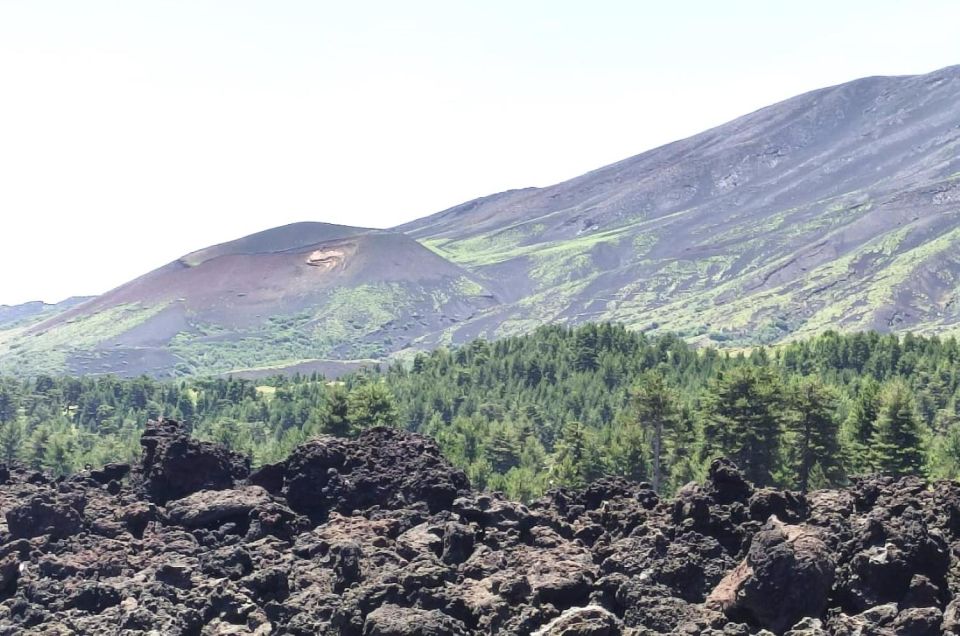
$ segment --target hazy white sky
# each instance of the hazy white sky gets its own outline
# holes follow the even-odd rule
[[[279,0],[0,0],[0,304],[102,292],[194,249],[277,225],[306,219],[385,228],[505,188],[553,183],[715,125],[793,94],[866,75],[920,73],[960,62],[960,3],[956,0],[705,1],[424,1],[342,2]]]

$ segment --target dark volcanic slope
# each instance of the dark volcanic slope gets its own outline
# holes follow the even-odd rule
[[[286,461],[250,473],[248,460],[214,445],[189,439],[175,421],[150,422],[142,439],[143,455],[138,466],[112,465],[58,481],[20,469],[0,467],[0,634],[272,634],[346,636],[648,636],[659,634],[836,636],[960,634],[960,483],[874,477],[856,480],[851,489],[800,494],[751,487],[730,462],[715,460],[704,485],[687,485],[674,500],[662,500],[646,485],[604,479],[581,491],[558,490],[527,506],[471,490],[464,474],[446,463],[431,440],[393,429],[371,428],[354,441],[321,436],[297,448]]]
[[[403,234],[315,223],[302,223],[270,230],[195,252],[27,330],[20,347],[4,356],[8,368],[61,359],[72,372],[167,373],[175,370],[217,372],[269,365],[292,365],[329,357],[339,359],[379,356],[425,334],[437,332],[454,321],[465,319],[494,302],[492,294],[465,270],[439,256]]]
[[[353,288],[372,283],[436,282],[468,276],[466,272],[426,249],[402,234],[316,223],[300,223],[271,230],[192,253],[39,326],[36,331],[52,328],[87,313],[135,303],[167,306],[174,305],[193,319],[230,327],[243,327],[269,316],[290,314],[315,307],[328,289],[339,287]]]
[[[502,333],[524,328],[532,313],[537,320],[616,319],[641,327],[654,326],[719,336],[775,339],[830,327],[897,329],[954,328],[960,319],[956,293],[960,260],[960,65],[922,76],[868,78],[798,96],[708,131],[547,188],[513,191],[467,203],[398,228],[479,274],[507,282],[515,305],[501,308],[464,331]]]

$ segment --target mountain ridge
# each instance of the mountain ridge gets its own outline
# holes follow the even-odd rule
[[[600,265],[610,284],[594,283],[589,294],[602,297],[623,285],[657,276],[663,264],[721,257],[718,269],[743,269],[742,254],[728,248],[753,234],[751,226],[791,214],[799,219],[778,219],[796,229],[797,221],[818,223],[826,229],[861,233],[860,242],[880,239],[882,231],[865,232],[851,217],[865,216],[878,203],[900,217],[954,201],[958,169],[956,96],[960,67],[955,66],[924,76],[874,77],[813,91],[767,107],[707,131],[624,160],[567,181],[523,194],[524,218],[517,218],[510,208],[514,201],[487,197],[452,209],[472,211],[474,219],[456,218],[467,230],[437,225],[450,210],[400,227],[449,258],[500,277],[511,271],[521,281],[532,272],[521,262],[562,246],[550,242],[583,240],[606,251],[571,250],[561,266],[603,257],[615,266]],[[654,267],[633,263],[634,272],[617,280],[610,270],[631,266],[629,250],[611,248],[623,235],[632,236]],[[809,232],[785,246],[774,225],[764,238],[779,238],[775,256],[790,255],[827,238],[826,232]],[[678,321],[660,313],[645,325],[665,323],[678,332],[702,330],[690,317]],[[588,308],[597,319],[623,320],[623,309]],[[640,310],[656,310],[667,303],[655,300],[636,303]],[[571,318],[588,307],[571,303],[563,318]],[[798,215],[817,203],[829,203],[835,210],[811,210]],[[827,244],[845,254],[844,244],[831,239]],[[753,266],[751,274],[768,281],[771,277]],[[681,275],[680,286],[698,283]],[[935,190],[933,201],[916,201]],[[867,225],[877,225],[876,213]],[[704,238],[690,241],[698,231]],[[768,181],[756,183],[765,172]]]
[[[192,252],[117,289],[27,327],[0,328],[0,369],[23,371],[40,367],[78,372],[221,373],[242,368],[284,368],[311,362],[406,356],[419,349],[523,333],[541,324],[615,320],[636,329],[675,332],[698,343],[747,345],[779,342],[833,328],[954,333],[960,322],[960,65],[923,75],[870,77],[804,93],[704,131],[547,187],[515,189],[482,197],[386,230],[307,222],[282,226]]]

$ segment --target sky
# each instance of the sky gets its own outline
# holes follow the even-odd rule
[[[960,4],[957,0],[695,1],[437,0],[327,2],[323,0],[0,0],[0,305],[101,293],[193,250],[278,225],[307,220],[386,228],[484,195],[516,187],[545,186],[719,124],[795,94],[865,76],[923,73],[960,63]]]

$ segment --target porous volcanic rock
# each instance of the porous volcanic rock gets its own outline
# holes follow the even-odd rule
[[[282,466],[285,495],[293,510],[319,520],[331,511],[347,513],[372,507],[397,508],[424,506],[432,513],[449,508],[455,498],[469,491],[469,483],[464,473],[450,466],[441,455],[438,446],[427,438],[384,427],[376,427],[364,431],[355,442],[328,436],[319,437],[297,448]]]
[[[447,463],[430,439],[393,429],[373,428],[354,440],[320,437],[297,448],[287,460],[248,473],[246,459],[217,446],[192,440],[181,425],[163,420],[147,426],[141,460],[135,466],[113,465],[58,480],[17,466],[0,467],[0,634],[266,634],[362,636],[405,634],[444,635],[645,636],[654,634],[765,635],[960,634],[960,484],[872,476],[856,479],[849,488],[801,494],[751,486],[729,460],[714,461],[705,483],[687,485],[671,500],[662,499],[649,486],[614,478],[598,480],[583,490],[559,489],[528,505],[471,489],[463,473]]]
[[[600,606],[591,606],[570,608],[541,629],[534,632],[531,636],[616,636],[622,633],[622,624],[614,614]]]
[[[251,512],[261,506],[268,505],[271,501],[267,492],[259,486],[247,486],[235,489],[219,491],[205,490],[194,493],[181,499],[168,502],[166,507],[169,518],[172,522],[187,528],[218,527],[228,520],[247,519]]]
[[[58,493],[46,492],[32,496],[22,503],[11,508],[4,513],[11,538],[31,538],[47,535],[57,539],[67,537],[79,531],[83,524],[82,513],[85,502],[82,497],[67,498]]]
[[[707,605],[723,611],[727,616],[759,624],[780,634],[804,617],[818,617],[824,613],[833,583],[835,566],[832,556],[816,530],[807,527],[783,524],[776,516],[772,516],[762,529],[754,535],[746,558],[724,577],[707,599]]]
[[[161,504],[204,489],[221,490],[232,487],[237,480],[246,478],[249,474],[250,460],[219,445],[193,439],[184,425],[169,419],[148,422],[140,441],[144,450],[138,474],[146,495],[152,500]]]

